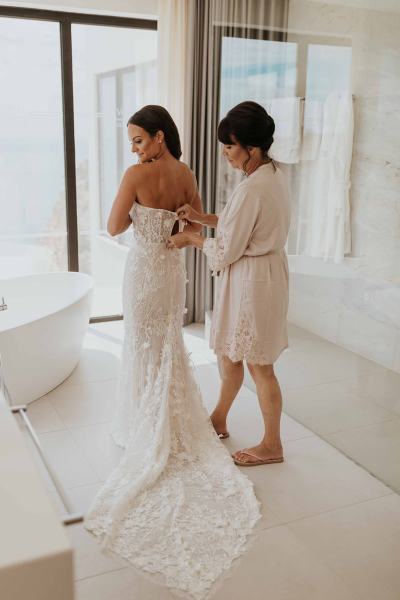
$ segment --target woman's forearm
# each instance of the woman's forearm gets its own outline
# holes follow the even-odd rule
[[[202,249],[203,247],[204,242],[205,238],[201,235],[199,233],[187,232],[183,232],[187,235],[188,245],[198,247],[196,248]]]
[[[203,225],[202,224],[193,222],[191,223],[188,222],[184,227],[183,230],[185,232],[199,233],[202,231],[203,227]]]
[[[216,228],[218,224],[218,215],[214,214],[201,213],[199,217],[199,221],[201,225],[206,226],[212,228]]]

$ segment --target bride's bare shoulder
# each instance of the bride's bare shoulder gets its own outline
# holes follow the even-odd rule
[[[180,165],[182,175],[183,175],[190,186],[197,185],[197,180],[195,174],[191,168],[185,163],[181,162]]]
[[[146,165],[138,163],[130,166],[125,170],[124,177],[132,181],[138,181],[144,174],[144,172],[143,167]]]

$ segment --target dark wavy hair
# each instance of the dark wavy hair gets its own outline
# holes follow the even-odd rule
[[[219,123],[217,135],[220,142],[227,145],[237,143],[246,149],[250,146],[260,148],[264,158],[272,160],[268,154],[270,148],[274,140],[273,135],[275,131],[275,124],[273,119],[261,105],[252,101],[245,101],[233,107]],[[243,171],[250,157],[250,153],[248,158],[243,165]]]
[[[129,118],[127,125],[131,124],[136,125],[142,128],[153,137],[159,130],[163,131],[167,147],[172,156],[179,160],[182,154],[179,132],[170,114],[164,107],[157,105],[146,105]]]

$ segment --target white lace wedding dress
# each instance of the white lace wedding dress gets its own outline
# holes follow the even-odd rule
[[[190,366],[182,335],[182,317],[184,312],[186,276],[182,250],[167,249],[165,243],[171,232],[177,215],[167,210],[148,208],[135,203],[130,213],[133,221],[134,241],[127,257],[123,289],[123,304],[125,335],[117,408],[111,432],[115,442],[126,449],[121,460],[97,494],[85,519],[85,528],[100,537],[104,548],[120,555],[142,570],[161,576],[163,582],[186,597],[201,600],[208,596],[215,581],[246,548],[248,537],[260,515],[259,503],[255,496],[252,483],[234,464],[232,458],[215,433],[204,406]]]

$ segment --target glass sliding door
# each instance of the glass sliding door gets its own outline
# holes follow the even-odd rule
[[[106,232],[107,219],[123,173],[135,160],[128,143],[126,123],[130,116],[145,104],[155,104],[157,100],[156,71],[157,31],[77,24],[72,26],[75,137],[77,184],[77,208],[79,239],[79,260],[80,270],[92,275],[95,280],[93,316],[121,314],[121,283],[126,255],[132,231],[112,239]]]
[[[59,23],[55,22],[2,17],[0,21],[0,54],[2,58],[0,72],[0,249],[0,278],[42,272],[65,270],[68,268],[67,255],[62,98]]]
[[[127,249],[132,231],[112,239],[106,232],[107,219],[123,173],[135,161],[127,142],[126,123],[130,115],[146,103],[157,103],[156,57],[157,53],[157,23],[153,20],[46,10],[22,7],[0,6],[0,52],[2,58],[0,72],[0,278],[48,271],[77,270],[91,274],[96,281],[92,316],[100,319],[121,318],[121,283]]]

